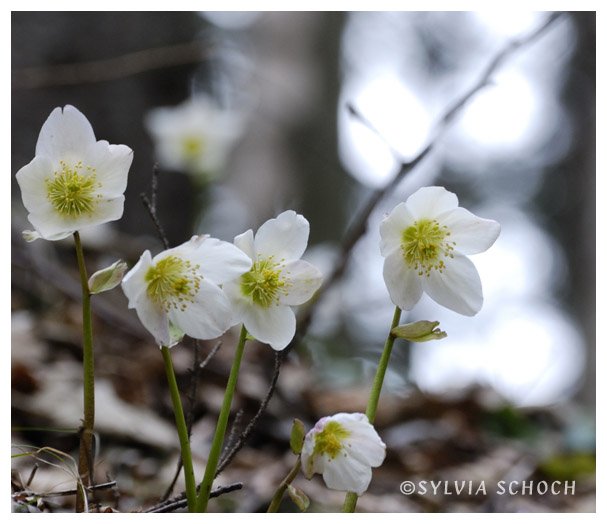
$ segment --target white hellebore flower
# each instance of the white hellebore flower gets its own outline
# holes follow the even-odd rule
[[[373,467],[377,467],[382,464],[386,454],[385,445],[374,428],[369,422],[367,416],[361,413],[341,413],[328,417],[324,417],[317,422],[313,429],[308,432],[305,438],[301,455],[302,466],[305,476],[309,479],[316,473],[322,474],[327,487],[331,489],[353,492],[360,496],[366,491],[371,480]]]
[[[29,242],[38,238],[57,241],[83,228],[119,219],[123,215],[124,194],[127,184],[127,176],[133,157],[132,149],[124,145],[110,145],[106,140],[97,141],[90,123],[82,113],[69,104],[62,108],[56,107],[42,126],[36,146],[34,159],[18,171],[16,177],[20,187],[24,204],[29,213],[28,219],[36,231],[25,231],[24,236]]]
[[[242,127],[241,119],[235,114],[222,109],[210,98],[199,95],[175,107],[164,107],[151,110],[146,117],[145,124],[155,143],[156,152],[160,165],[164,168],[183,172],[191,175],[209,177],[222,168],[234,143],[241,133]]]
[[[479,218],[458,205],[458,197],[442,187],[423,187],[413,194],[403,203],[398,204],[380,225],[381,243],[381,254],[385,257],[383,274],[392,302],[403,310],[411,310],[421,297],[424,291],[439,304],[463,315],[473,316],[481,309],[483,301],[481,281],[475,266],[465,255],[480,253],[488,249],[498,237],[501,227],[496,221]]]
[[[122,288],[129,301],[128,308],[135,308],[142,323],[155,338],[158,344],[169,347],[179,342],[184,333],[197,339],[213,339],[224,333],[232,324],[230,303],[220,287],[224,283],[240,275],[251,267],[251,259],[240,250],[230,243],[211,238],[207,235],[199,235],[192,238],[178,247],[166,250],[152,258],[149,251],[145,251],[138,262],[123,279]]]
[[[295,335],[296,321],[291,306],[301,305],[310,299],[320,286],[322,279],[320,271],[313,265],[300,259],[306,249],[309,235],[309,223],[303,216],[291,211],[285,211],[276,218],[266,221],[258,230],[255,236],[252,229],[236,237],[233,243],[253,260],[253,267],[239,278],[225,285],[224,289],[233,304],[233,324],[243,323],[248,332],[259,341],[270,344],[274,350],[283,350]]]

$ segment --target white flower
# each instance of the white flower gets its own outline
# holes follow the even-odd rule
[[[488,249],[498,237],[501,227],[496,221],[479,218],[458,205],[457,196],[442,187],[426,187],[420,189],[408,198],[406,202],[398,204],[380,225],[381,243],[381,253],[385,258],[383,273],[385,282],[392,300],[400,309],[411,310],[425,292],[438,303],[462,315],[473,316],[481,309],[483,301],[482,287],[479,275],[473,264],[465,255],[479,253]]]
[[[28,219],[36,231],[24,231],[25,240],[31,241],[39,238],[58,240],[66,237],[78,230],[118,219],[122,216],[127,177],[133,157],[133,151],[125,145],[111,145],[106,141],[97,141],[92,128],[85,116],[74,107],[68,105],[63,108],[55,108],[41,128],[33,160],[27,165],[20,169],[16,176],[21,189],[23,202],[29,213]]]
[[[156,152],[160,165],[165,168],[183,172],[191,175],[209,177],[222,168],[235,141],[240,135],[242,128],[241,119],[234,114],[220,108],[212,99],[200,95],[175,107],[154,109],[148,113],[145,123],[155,143]]]
[[[268,220],[258,230],[256,235],[250,230],[236,237],[233,243],[253,260],[253,267],[239,278],[225,285],[224,290],[232,302],[234,323],[243,323],[248,332],[259,341],[270,344],[274,350],[283,350],[295,335],[296,321],[291,306],[301,305],[310,299],[320,286],[322,279],[320,271],[313,265],[300,259],[306,248],[309,235],[309,223],[303,216],[291,211],[285,211],[276,218]]]
[[[304,474],[309,479],[316,473],[322,474],[327,487],[331,489],[353,492],[360,496],[367,489],[371,479],[372,473],[371,469],[381,465],[385,457],[385,445],[369,421],[366,415],[361,413],[342,413],[320,419],[305,437],[301,457]]]
[[[218,337],[232,325],[230,304],[219,285],[240,275],[251,267],[251,259],[232,244],[204,235],[194,237],[180,246],[161,252],[152,259],[149,251],[145,251],[139,261],[123,279],[122,288],[129,301],[128,308],[135,308],[142,323],[155,338],[158,344],[169,347],[178,342],[184,333],[194,338],[209,339]]]

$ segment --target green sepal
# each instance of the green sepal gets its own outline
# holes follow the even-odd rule
[[[302,512],[306,511],[310,504],[310,501],[307,495],[299,488],[289,484],[287,487],[288,494],[292,500],[298,507]]]
[[[113,289],[115,287],[120,284],[127,268],[127,264],[119,259],[115,263],[108,267],[100,270],[91,275],[88,281],[89,290],[91,294],[96,294]]]
[[[305,435],[305,428],[303,423],[299,420],[295,419],[292,427],[290,439],[290,447],[294,454],[299,455],[302,451]]]
[[[447,336],[447,334],[436,327],[441,323],[437,321],[427,321],[423,320],[412,323],[401,325],[396,327],[391,330],[391,333],[394,337],[401,338],[414,342],[424,342],[432,340],[438,340]]]

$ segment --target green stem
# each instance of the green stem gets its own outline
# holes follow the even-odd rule
[[[161,351],[164,361],[174,412],[179,439],[186,487],[186,495],[189,511],[194,513],[196,502],[196,484],[194,474],[192,457],[188,434],[188,432],[179,392],[169,349],[165,346],[161,346]]]
[[[224,396],[223,402],[217,423],[214,437],[209,454],[204,476],[200,488],[197,499],[196,508],[196,512],[206,512],[212,485],[215,477],[227,426],[229,415],[245,344],[247,336],[247,331],[243,324],[241,331],[239,340]]]
[[[391,332],[399,323],[401,315],[401,309],[396,306],[389,333],[387,337],[370,394],[366,412],[367,418],[372,425],[374,422],[381,392],[391,353],[396,337],[393,336]],[[358,497],[356,493],[348,492],[342,512],[354,512],[357,504]]]
[[[91,312],[90,301],[91,297],[81,241],[77,230],[74,237],[76,251],[80,275],[82,290],[83,355],[83,394],[84,414],[83,423],[80,429],[80,442],[78,471],[81,481],[85,487],[91,485],[93,474],[92,446],[94,430],[95,408],[94,375],[94,357]],[[81,490],[78,490],[76,505],[76,510],[80,512],[84,511],[84,496]]]
[[[288,474],[279,486],[268,508],[267,513],[277,512],[278,510],[285,492],[289,486],[295,478],[301,467],[301,454],[297,460],[295,464]]]

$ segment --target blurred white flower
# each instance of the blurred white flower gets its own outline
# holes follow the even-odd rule
[[[145,120],[146,127],[154,140],[158,162],[164,168],[183,172],[206,180],[215,176],[222,169],[235,142],[242,132],[242,120],[238,115],[220,108],[211,98],[199,95],[175,107],[157,108],[150,111]]]
[[[66,237],[78,230],[118,219],[122,216],[128,172],[133,158],[133,151],[125,145],[111,145],[106,141],[97,141],[90,123],[82,113],[72,106],[67,105],[63,108],[56,107],[42,126],[36,146],[34,159],[18,171],[16,177],[21,190],[23,202],[29,213],[28,219],[36,231],[24,231],[24,236],[27,241],[43,238],[49,240],[58,240]]]
[[[483,301],[481,281],[475,266],[465,255],[479,253],[488,249],[498,237],[501,227],[496,221],[479,218],[458,205],[457,196],[442,187],[423,187],[409,197],[405,203],[399,203],[380,225],[381,243],[381,254],[386,257],[383,271],[384,279],[393,303],[402,309],[409,310],[418,302],[424,291],[439,304],[463,315],[473,316],[481,309]]]
[[[372,468],[380,466],[383,462],[386,452],[384,443],[368,420],[367,415],[360,413],[342,413],[320,419],[313,428],[306,435],[301,455],[302,467],[305,475],[309,480],[315,473],[322,474],[327,487],[337,490],[353,492],[360,496],[367,490],[372,476]]]
[[[224,282],[234,279],[251,268],[251,259],[234,245],[201,234],[192,238],[180,246],[161,252],[152,259],[149,251],[145,251],[139,261],[123,279],[122,288],[129,301],[128,308],[135,308],[142,323],[155,338],[158,344],[169,347],[177,343],[184,334],[200,339],[210,339],[218,337],[232,325],[230,303],[220,287]]]
[[[300,259],[306,249],[309,235],[309,223],[303,216],[291,211],[285,211],[276,218],[266,221],[258,230],[256,236],[251,229],[236,237],[233,243],[253,260],[253,267],[246,273],[235,280],[226,284],[223,288],[233,304],[233,320],[235,324],[242,322],[249,333],[259,341],[270,344],[274,350],[283,350],[295,335],[296,321],[291,306],[301,305],[310,299],[320,286],[322,279],[320,271],[313,265]]]

